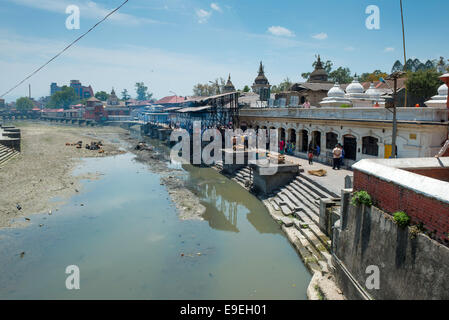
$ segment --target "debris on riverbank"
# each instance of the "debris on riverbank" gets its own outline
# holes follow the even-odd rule
[[[99,179],[98,172],[74,177],[71,172],[80,162],[82,158],[111,156],[123,153],[118,143],[111,142],[111,138],[116,138],[126,131],[119,127],[82,127],[55,125],[50,125],[43,123],[20,122],[16,124],[22,133],[22,153],[0,170],[0,185],[2,189],[0,196],[0,228],[24,225],[24,221],[19,219],[34,213],[50,212],[60,205],[70,196],[81,190],[80,179]],[[66,147],[67,141],[90,141],[99,140],[103,141],[103,153],[96,152],[83,148],[76,148]],[[56,198],[60,201],[58,203],[49,201]],[[18,203],[21,209],[18,211]],[[13,223],[13,219],[18,221]]]

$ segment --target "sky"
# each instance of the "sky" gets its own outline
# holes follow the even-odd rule
[[[379,69],[388,73],[396,60],[403,60],[402,35],[399,0],[212,0],[130,0],[121,9],[57,59],[5,97],[7,102],[28,95],[28,84],[31,84],[33,98],[49,95],[51,81],[67,86],[72,79],[80,80],[84,85],[92,85],[94,91],[120,92],[125,88],[135,97],[135,82],[144,82],[157,99],[174,94],[185,96],[192,95],[193,85],[207,82],[220,77],[227,78],[229,73],[237,90],[253,84],[261,60],[264,64],[267,77],[271,84],[277,84],[287,77],[296,82],[303,81],[301,73],[310,72],[316,55],[320,54],[323,60],[331,60],[335,67],[348,67],[354,75]],[[0,95],[15,85],[90,28],[110,11],[120,5],[125,0],[0,0]],[[407,57],[423,60],[449,57],[449,43],[445,26],[449,4],[447,0],[404,0]],[[69,16],[65,9],[70,5],[76,5],[80,10],[80,29],[67,30],[66,21]],[[379,7],[380,30],[366,28],[367,8],[370,4]]]

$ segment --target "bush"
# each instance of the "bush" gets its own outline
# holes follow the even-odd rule
[[[347,104],[344,104],[340,105],[340,108],[351,108],[352,106]]]
[[[402,212],[398,212],[394,213],[393,218],[394,216],[394,220],[399,226],[404,228],[408,226],[410,222],[410,218],[405,212],[401,211]]]
[[[372,200],[370,195],[365,191],[357,191],[359,192],[355,192],[352,199],[352,204],[355,206],[362,204],[364,204],[369,207],[373,206],[372,205]]]

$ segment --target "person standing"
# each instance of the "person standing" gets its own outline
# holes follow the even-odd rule
[[[337,144],[333,150],[332,152],[333,154],[333,170],[338,169],[338,170],[340,169],[340,165],[341,153],[342,153],[340,148],[340,144]]]
[[[344,164],[344,162],[345,152],[343,146],[340,145],[341,152],[340,165],[341,166],[345,165]],[[339,168],[340,170],[340,167]]]
[[[280,153],[283,154],[284,154],[285,141],[283,140],[281,140],[279,145]]]
[[[308,155],[309,165],[313,165],[313,149],[311,148],[309,148]]]

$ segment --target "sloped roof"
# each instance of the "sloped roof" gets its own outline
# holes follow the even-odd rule
[[[185,99],[184,97],[176,96],[167,96],[155,102],[157,104],[166,104],[181,103],[185,101]]]

